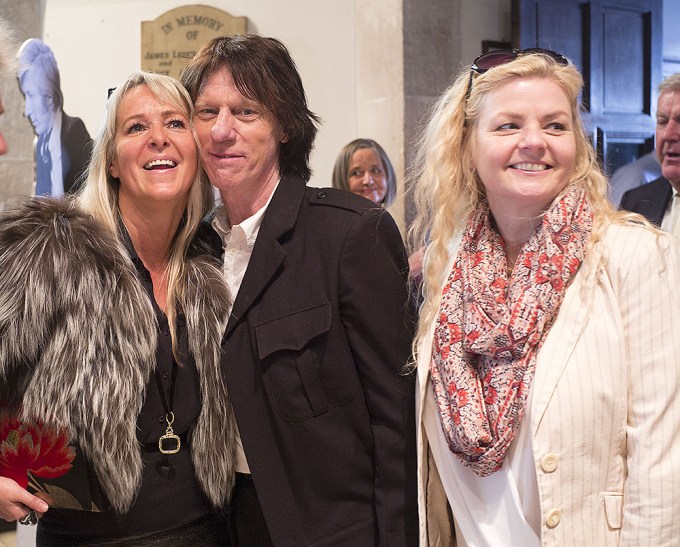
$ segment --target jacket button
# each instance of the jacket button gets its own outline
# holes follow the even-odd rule
[[[326,196],[327,198],[327,192],[323,191],[319,191],[317,194],[317,198],[320,199],[324,199]]]
[[[160,423],[164,423],[165,421],[165,417],[161,415],[160,417],[159,415],[158,422]]]
[[[561,509],[553,509],[548,515],[546,522],[547,527],[551,528],[555,528],[559,524],[561,520]]]
[[[548,453],[542,458],[541,463],[541,469],[546,473],[550,473],[554,472],[557,468],[559,463],[559,459],[557,455],[552,453]]]

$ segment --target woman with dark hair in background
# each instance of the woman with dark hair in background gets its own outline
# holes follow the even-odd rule
[[[333,187],[348,191],[371,200],[375,203],[387,207],[393,203],[396,197],[396,177],[391,161],[382,147],[373,139],[360,138],[352,141],[343,147],[338,156],[333,170],[332,183]]]

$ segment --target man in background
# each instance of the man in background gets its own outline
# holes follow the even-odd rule
[[[662,176],[649,183],[624,193],[620,208],[641,214],[665,231],[671,232],[680,238],[680,198],[678,194],[680,187],[680,73],[675,73],[660,83],[656,119],[656,152],[661,168]]]
[[[90,136],[81,119],[69,116],[63,110],[63,97],[60,86],[60,77],[55,58],[51,49],[39,39],[33,38],[24,42],[19,51],[19,85],[25,97],[25,115],[30,121],[37,135],[36,156],[36,195],[47,195],[58,196],[76,191],[79,187],[80,177],[86,169],[90,158],[92,142]]]
[[[265,547],[276,545],[410,547],[418,544],[416,490],[415,389],[412,375],[403,374],[410,352],[414,324],[407,283],[407,259],[399,231],[388,212],[370,201],[345,191],[306,187],[310,175],[309,160],[319,120],[308,108],[302,81],[288,50],[276,39],[253,35],[215,38],[204,45],[186,67],[181,77],[195,104],[194,124],[200,141],[202,164],[212,184],[221,192],[222,206],[212,222],[223,251],[223,273],[235,300],[223,340],[223,368],[239,430],[242,449],[236,455],[236,481],[228,516],[233,545]]]

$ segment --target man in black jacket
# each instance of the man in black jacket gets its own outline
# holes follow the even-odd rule
[[[236,486],[230,513],[233,541],[239,545],[392,546],[417,545],[416,470],[413,378],[403,372],[410,354],[413,318],[407,286],[408,264],[399,232],[388,212],[369,201],[346,192],[306,187],[310,174],[308,161],[316,131],[317,117],[308,109],[302,82],[287,49],[275,39],[251,35],[217,38],[203,46],[181,76],[196,106],[195,125],[201,144],[203,165],[213,185],[219,189],[224,204],[212,222],[224,247],[224,273],[235,299],[223,343],[225,373],[244,451],[238,457]]]

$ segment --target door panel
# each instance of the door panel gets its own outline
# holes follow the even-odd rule
[[[513,15],[516,34],[513,41],[518,48],[542,47],[561,51],[580,68],[584,77],[583,106],[585,110],[584,118],[591,134],[595,146],[608,174],[648,150],[654,138],[654,113],[657,87],[661,80],[662,58],[662,0],[513,0]]]
[[[588,27],[589,10],[579,2],[574,0],[558,1],[549,0],[541,3],[542,7],[537,12],[537,22],[536,35],[540,46],[560,52],[567,56],[581,69],[583,68],[583,39],[580,32],[564,32],[563,28],[583,29]]]
[[[642,114],[650,114],[649,105],[649,94],[645,92],[648,81],[648,71],[646,59],[647,52],[640,46],[646,44],[649,31],[647,17],[633,11],[618,9],[606,9],[603,13],[603,24],[604,36],[614,35],[625,29],[627,41],[619,40],[603,41],[603,79],[602,110],[603,114],[631,113]],[[630,47],[634,44],[639,47]]]

